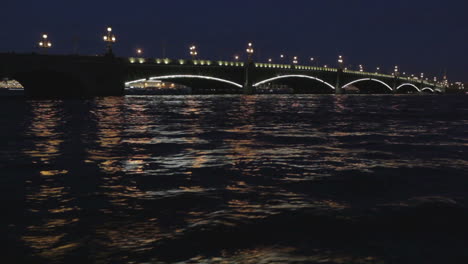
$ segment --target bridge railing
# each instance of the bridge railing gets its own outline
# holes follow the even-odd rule
[[[273,68],[286,69],[290,69],[314,71],[322,71],[333,72],[337,72],[337,69],[331,68],[322,67],[308,66],[299,65],[283,64],[263,63],[255,63],[255,67],[258,68]]]
[[[220,61],[202,60],[195,60],[175,59],[177,60],[167,58],[161,59],[163,58],[139,58],[131,57],[127,60],[133,64],[146,64],[169,65],[185,65],[208,66],[215,66],[238,67],[242,67],[245,65],[244,62]]]
[[[165,58],[143,58],[131,57],[127,60],[133,64],[145,64],[168,65],[180,65],[212,66],[235,67],[244,67],[246,63],[237,61],[222,61],[200,60],[173,59]],[[337,68],[322,67],[299,65],[264,63],[253,63],[256,68],[286,69],[309,71],[334,72],[338,72]],[[398,79],[407,81],[416,84],[421,84],[443,88],[443,85],[432,82],[426,80],[422,80],[416,77],[404,76],[399,76]],[[391,78],[395,78],[394,75],[380,73],[364,72],[345,69],[342,72],[370,77]]]

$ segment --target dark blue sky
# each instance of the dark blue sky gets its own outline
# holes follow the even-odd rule
[[[119,42],[115,46],[116,54],[129,57],[137,47],[143,48],[147,57],[162,57],[162,47],[165,42],[167,58],[187,57],[189,44],[195,43],[199,48],[200,57],[210,59],[231,59],[235,53],[243,53],[247,42],[251,41],[255,44],[257,60],[265,61],[270,57],[277,59],[280,53],[299,57],[302,64],[308,63],[306,58],[317,57],[320,64],[334,65],[339,54],[345,55],[346,65],[365,65],[366,70],[374,70],[377,65],[390,72],[396,64],[404,71],[415,73],[425,72],[427,76],[440,75],[446,68],[450,79],[468,81],[468,1],[462,0],[327,0],[323,1],[313,0],[244,0],[154,1],[60,0],[29,1],[21,0],[2,0],[0,27],[3,36],[0,42],[0,51],[32,52],[42,32],[48,32],[54,44],[54,53],[72,53],[77,42],[78,52],[84,54],[103,53],[104,47],[101,39],[107,25],[113,26]]]

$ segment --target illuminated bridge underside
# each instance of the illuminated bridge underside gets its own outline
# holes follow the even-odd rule
[[[418,92],[422,91],[415,85],[410,83],[405,83],[401,85],[396,88],[398,90],[406,86],[408,86],[412,87],[418,91]]]
[[[219,78],[209,76],[193,75],[167,75],[165,76],[149,77],[148,80],[159,80],[188,79],[202,79],[221,82],[225,83],[230,84],[239,88],[240,88],[244,87],[242,85],[231,81]],[[125,83],[126,86],[130,86],[132,84],[145,81],[148,79],[144,78],[146,79],[141,79]]]
[[[304,75],[281,75],[283,76],[278,76],[271,78],[265,80],[257,83],[253,84],[254,87],[257,87],[263,84],[265,84],[276,80],[288,78],[303,78],[315,80],[320,82],[326,85],[332,89],[335,89],[335,87],[329,83],[323,80],[312,76]]]
[[[429,87],[424,87],[426,88],[421,89],[421,91],[429,91],[433,93],[438,90],[435,90]]]
[[[389,85],[382,81],[377,79],[369,78],[362,78],[364,79],[359,79],[348,83],[343,86],[343,88],[349,87],[349,86],[354,84],[357,83],[367,81],[372,81],[380,83],[390,90],[390,91],[394,91],[393,90]]]

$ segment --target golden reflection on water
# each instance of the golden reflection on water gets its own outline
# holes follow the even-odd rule
[[[32,158],[37,162],[45,164],[49,163],[51,159],[55,158],[59,153],[59,148],[63,141],[60,129],[57,127],[63,122],[61,113],[59,109],[61,108],[59,102],[46,102],[42,103],[34,103],[32,106],[32,117],[30,125],[25,135],[35,138],[31,143],[33,148],[29,149],[24,149],[23,153]],[[38,162],[36,158],[40,158]]]
[[[96,232],[105,242],[107,246],[121,250],[136,249],[142,251],[150,249],[153,244],[161,239],[169,237],[169,235],[164,233],[160,230],[158,220],[156,219],[150,219],[146,221],[138,221],[131,223],[119,223],[119,228],[116,229],[113,225],[104,225],[97,227]]]
[[[61,242],[66,234],[60,230],[71,224],[78,222],[78,218],[67,219],[63,218],[62,214],[78,210],[80,208],[72,207],[68,204],[72,199],[66,187],[61,183],[61,179],[67,176],[70,171],[63,169],[46,169],[39,171],[37,175],[30,180],[26,182],[28,190],[26,197],[26,203],[30,212],[44,214],[41,222],[33,224],[27,227],[28,233],[22,237],[25,243],[35,250],[41,257],[52,258],[65,254],[77,246],[73,243]],[[48,102],[32,103],[32,119],[26,135],[32,137],[31,144],[26,144],[32,148],[23,149],[23,153],[31,158],[32,162],[44,166],[44,165],[55,166],[61,155],[61,145],[64,141],[60,126],[63,124],[63,113],[60,112],[61,107],[59,102],[54,101]]]
[[[373,256],[354,256],[352,253],[348,254],[339,252],[335,252],[331,250],[315,249],[308,249],[308,255],[302,255],[298,253],[296,248],[292,247],[259,247],[252,249],[241,250],[234,252],[224,251],[222,255],[216,257],[196,256],[183,263],[189,264],[196,263],[226,264],[237,263],[249,264],[266,263],[318,263],[341,264],[355,263],[358,264],[371,264],[380,263],[380,259]]]

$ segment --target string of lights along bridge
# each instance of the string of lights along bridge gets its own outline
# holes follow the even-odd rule
[[[115,56],[112,47],[118,41],[112,27],[107,27],[102,39],[106,45],[105,56],[49,55],[48,50],[52,48],[52,42],[48,34],[43,34],[37,46],[44,51],[39,54],[0,54],[1,62],[8,70],[0,73],[4,77],[13,78],[25,86],[25,91],[31,95],[83,95],[90,96],[123,95],[125,88],[146,81],[167,81],[193,87],[195,92],[211,87],[220,90],[250,94],[275,82],[279,82],[294,86],[294,82],[313,81],[317,85],[309,85],[310,89],[320,86],[332,93],[345,93],[348,89],[362,85],[376,87],[379,92],[396,93],[401,91],[443,93],[449,84],[445,75],[440,81],[435,77],[430,79],[422,73],[417,75],[404,73],[396,65],[391,73],[384,73],[379,66],[373,71],[366,71],[363,65],[359,65],[359,69],[354,70],[347,66],[343,55],[338,56],[336,69],[327,65],[319,66],[317,58],[311,57],[307,59],[310,65],[301,65],[299,56],[291,56],[291,63],[281,63],[289,57],[281,53],[277,64],[272,57],[266,63],[254,61],[254,43],[247,43],[244,61],[241,54],[234,55],[231,61],[212,60],[200,59],[199,47],[193,44],[188,47],[189,59],[149,58],[144,57],[144,50],[140,47],[136,49],[134,57],[124,58]],[[52,85],[53,80],[72,81],[76,85],[65,90],[58,84]],[[48,80],[46,89],[40,85],[44,80]],[[36,76],[40,73],[41,77]]]

